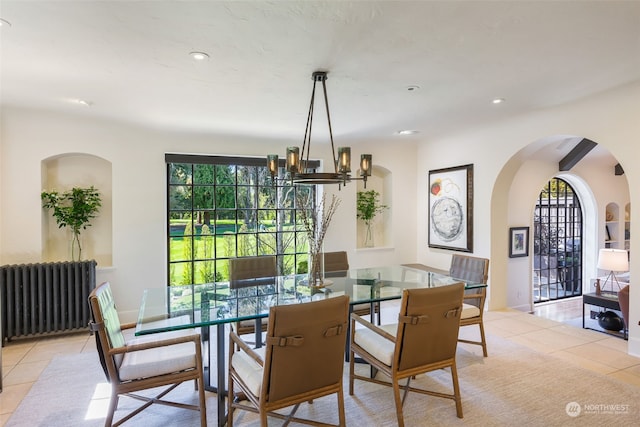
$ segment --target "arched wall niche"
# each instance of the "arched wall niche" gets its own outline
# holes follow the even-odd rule
[[[88,187],[93,185],[100,192],[102,205],[97,217],[91,221],[91,226],[84,230],[81,235],[83,259],[95,259],[100,267],[112,266],[112,163],[100,157],[84,153],[66,153],[44,159],[41,164],[42,191],[55,191],[63,192],[75,187]],[[71,259],[70,250],[70,244],[71,232],[66,228],[60,229],[50,212],[43,208],[42,215],[42,260],[47,261],[67,261]]]
[[[379,201],[389,207],[375,217],[372,227],[373,237],[373,248],[384,247],[392,247],[394,243],[392,237],[392,231],[390,226],[392,217],[393,206],[392,201],[392,173],[387,169],[378,165],[373,165],[371,176],[367,180],[367,184],[365,189],[363,181],[357,181],[357,192],[375,190],[380,194]],[[365,245],[366,227],[363,221],[357,220],[357,243],[356,247],[359,249],[366,249]],[[357,170],[358,177],[361,171]]]

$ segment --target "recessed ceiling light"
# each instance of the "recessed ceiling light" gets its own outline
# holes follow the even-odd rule
[[[399,135],[407,136],[408,135],[413,135],[419,133],[419,131],[417,130],[400,130],[396,133]]]
[[[505,99],[503,98],[494,98],[492,101],[493,104],[500,104],[505,102]]]
[[[420,89],[420,86],[416,85],[410,85],[406,87],[406,90],[411,92],[412,91],[416,91]]]
[[[0,27],[6,26],[7,27],[11,27],[11,23],[8,21],[4,19],[0,18]]]
[[[74,104],[88,107],[93,105],[93,103],[89,101],[81,99],[73,98],[75,99],[68,99],[68,102]]]
[[[209,57],[208,53],[195,51],[194,52],[190,52],[189,54],[194,60],[199,61],[203,61],[208,59]]]

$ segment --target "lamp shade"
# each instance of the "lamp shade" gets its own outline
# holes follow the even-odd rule
[[[600,249],[599,254],[597,268],[599,269],[611,271],[629,271],[629,265],[627,251],[622,249],[614,249],[606,248],[604,249]]]

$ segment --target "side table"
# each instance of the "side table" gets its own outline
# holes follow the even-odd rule
[[[588,329],[585,325],[585,307],[587,304],[613,310],[620,311],[620,305],[618,299],[617,293],[611,292],[602,292],[599,296],[594,293],[583,294],[582,321],[582,327]],[[627,329],[626,324],[623,330],[623,336],[626,341],[627,338]]]

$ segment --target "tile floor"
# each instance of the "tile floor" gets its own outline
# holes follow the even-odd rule
[[[544,353],[550,354],[587,369],[616,378],[620,380],[637,386],[640,393],[640,359],[627,354],[627,342],[622,339],[596,331],[582,329],[571,324],[571,320],[582,315],[581,298],[560,303],[538,307],[533,315],[517,311],[490,311],[485,314],[485,328],[488,333],[500,336]],[[0,426],[4,426],[16,408],[53,357],[64,354],[95,351],[95,340],[85,332],[46,338],[16,340],[5,345],[2,349],[3,390],[0,394]]]

